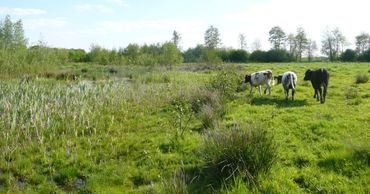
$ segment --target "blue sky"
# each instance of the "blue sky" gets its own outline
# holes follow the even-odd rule
[[[29,39],[29,44],[35,44],[40,38],[50,46],[70,48],[79,48],[88,49],[91,44],[98,44],[107,48],[115,48],[124,47],[131,43],[148,44],[162,42],[170,40],[174,29],[182,35],[182,45],[184,49],[195,46],[204,42],[203,38],[205,30],[212,24],[219,29],[224,47],[238,47],[238,34],[243,33],[247,38],[248,47],[252,50],[253,42],[260,41],[264,49],[270,48],[268,41],[268,31],[275,25],[281,26],[286,33],[294,33],[297,27],[303,27],[309,36],[319,44],[324,30],[338,27],[348,39],[348,47],[353,47],[354,36],[362,32],[370,32],[368,21],[370,13],[367,9],[370,5],[367,0],[264,0],[260,1],[254,0],[126,0],[74,0],[57,1],[47,0],[0,0],[0,15],[2,19],[8,14],[14,19],[23,19],[26,35]]]

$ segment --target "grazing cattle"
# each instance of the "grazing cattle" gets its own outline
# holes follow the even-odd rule
[[[294,72],[290,71],[289,71],[287,72],[286,72],[282,75],[276,76],[275,79],[277,79],[278,84],[282,83],[284,89],[286,100],[288,100],[289,94],[289,90],[292,89],[292,100],[294,100],[295,89],[296,89],[297,76]]]
[[[261,71],[253,73],[250,75],[246,75],[245,78],[245,83],[250,83],[251,88],[250,91],[250,95],[252,96],[253,92],[252,94],[253,87],[259,87],[259,91],[260,95],[262,95],[261,90],[261,85],[266,84],[267,86],[267,87],[264,91],[265,95],[268,88],[269,92],[269,95],[271,95],[271,81],[273,80],[272,77],[272,71],[270,70],[263,70],[265,71]]]
[[[324,103],[326,98],[328,85],[329,79],[329,73],[326,69],[320,68],[322,69],[314,70],[307,70],[305,74],[304,80],[306,81],[311,80],[311,82],[315,92],[314,97],[315,98],[322,103]],[[321,88],[322,86],[323,88],[323,89]]]

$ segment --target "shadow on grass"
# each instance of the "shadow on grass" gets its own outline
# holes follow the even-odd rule
[[[307,102],[306,100],[287,100],[283,99],[267,98],[263,97],[261,98],[255,98],[251,100],[251,104],[254,105],[260,106],[263,105],[274,105],[281,108],[299,107],[301,107],[309,104]]]
[[[189,176],[189,179],[187,183],[187,189],[189,193],[198,193],[209,194],[216,193],[221,189],[222,181],[222,180],[216,172],[217,172],[217,170],[211,167],[207,167],[203,166],[201,167],[197,167],[189,168],[185,169],[185,173]]]

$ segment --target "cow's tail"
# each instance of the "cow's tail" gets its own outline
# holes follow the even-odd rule
[[[295,90],[294,78],[293,74],[290,74],[290,83],[292,87],[293,90]]]

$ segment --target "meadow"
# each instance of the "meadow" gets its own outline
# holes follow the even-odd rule
[[[370,193],[370,82],[356,83],[356,78],[363,80],[370,76],[370,65],[366,63],[306,63],[226,64],[222,65],[184,64],[169,68],[160,66],[104,66],[82,63],[72,63],[58,67],[53,71],[13,77],[5,76],[0,80],[0,176],[0,193]],[[296,100],[285,101],[282,85],[272,86],[272,96],[261,95],[255,90],[253,98],[249,96],[249,86],[242,83],[245,74],[270,68],[275,75],[291,70],[298,74]],[[314,99],[311,83],[303,81],[304,73],[308,68],[326,67],[331,74],[326,104],[321,104]]]

